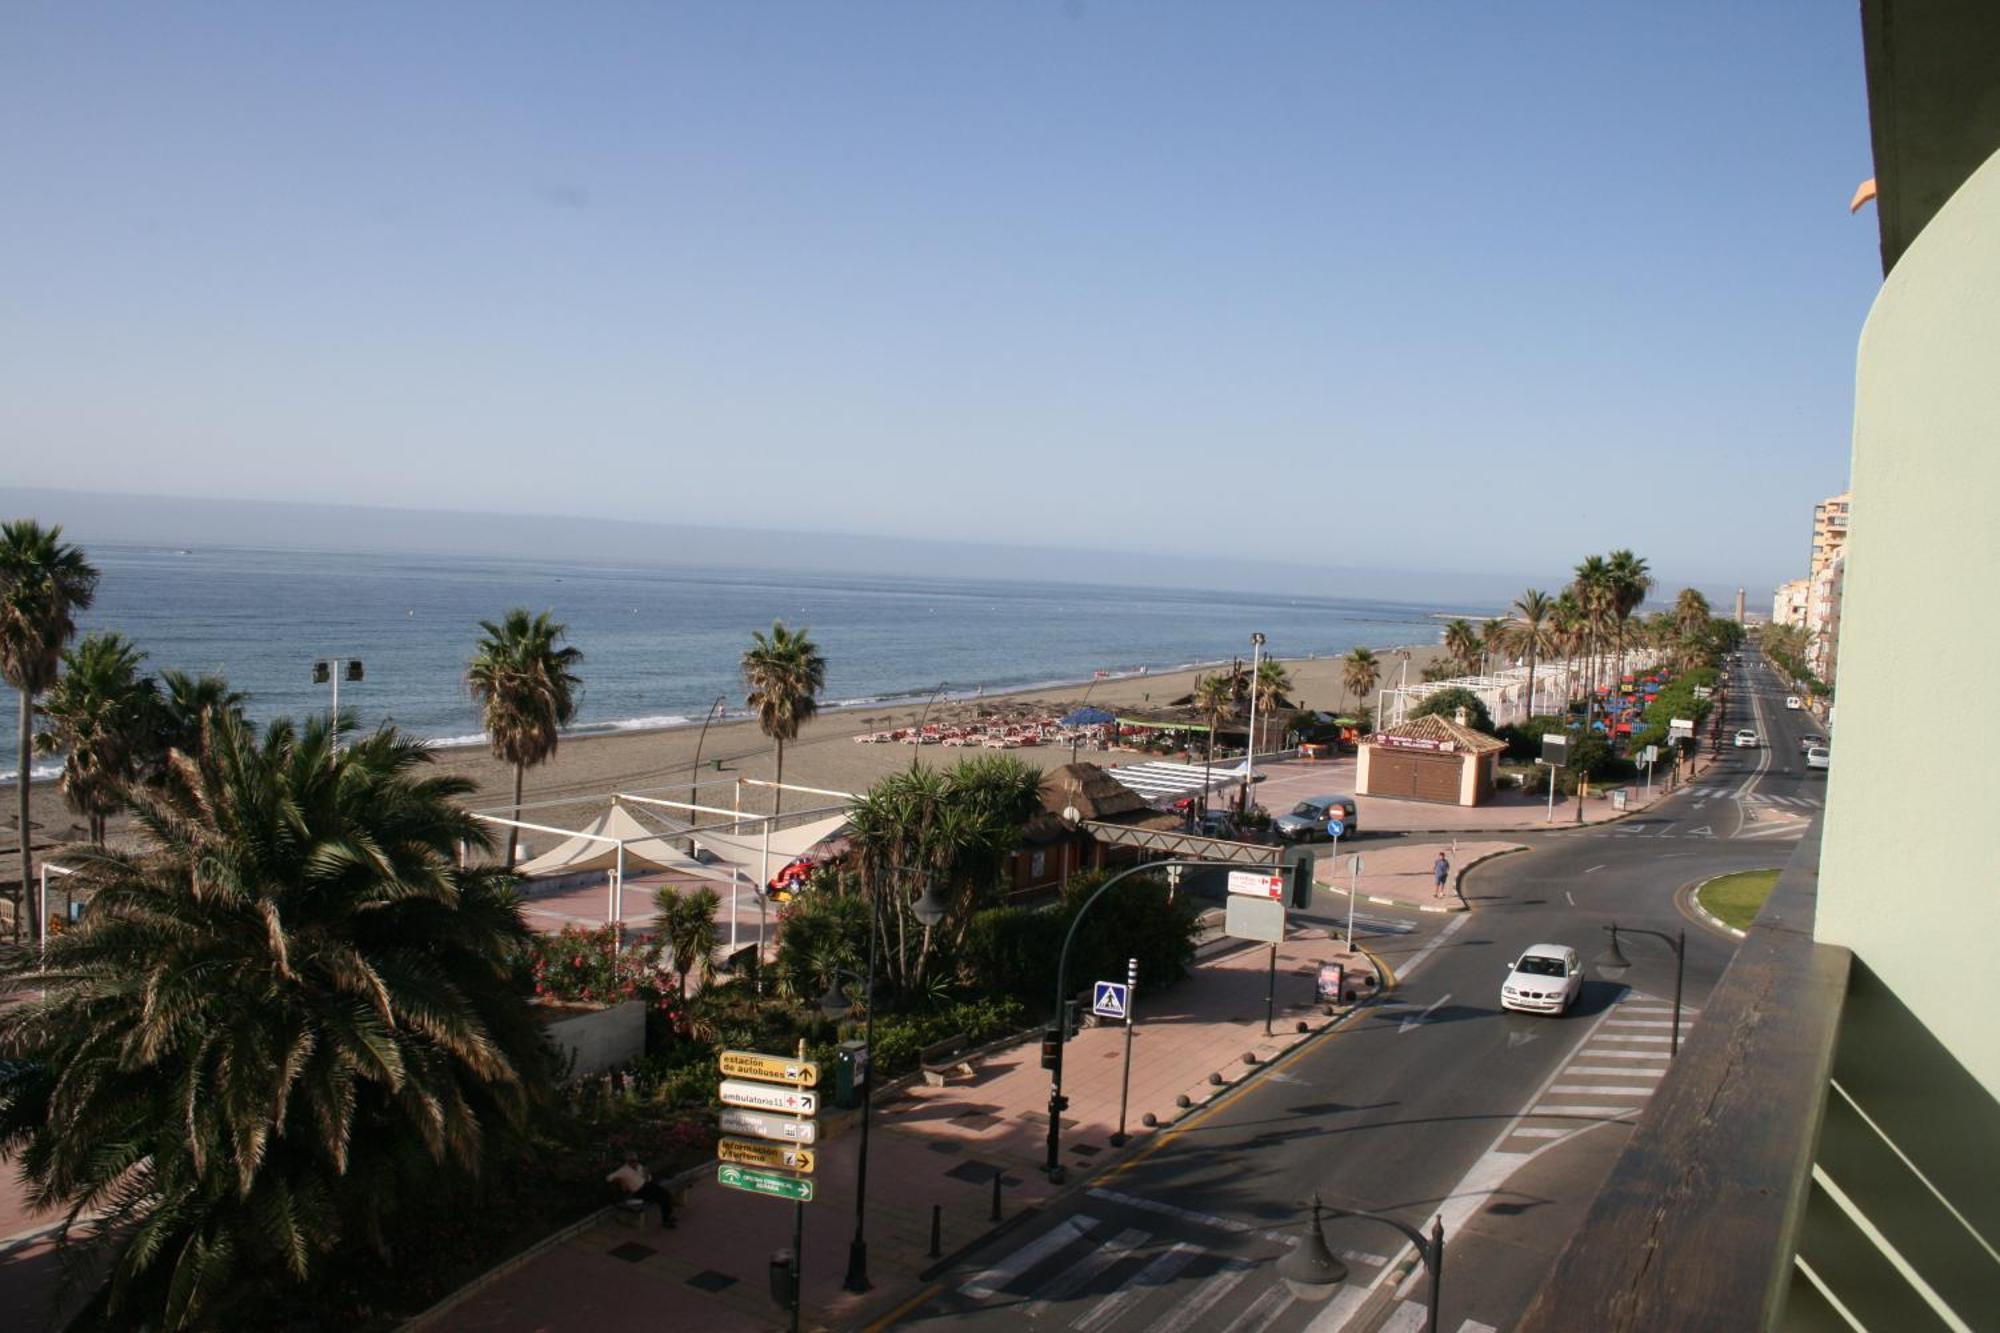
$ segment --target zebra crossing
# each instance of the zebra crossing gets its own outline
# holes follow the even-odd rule
[[[1643,1107],[1665,1073],[1671,1057],[1674,1024],[1672,1003],[1642,993],[1627,991],[1562,1066],[1538,1102],[1521,1117],[1498,1151],[1526,1155],[1538,1152],[1599,1123],[1630,1117]],[[1684,1044],[1700,1010],[1683,1007],[1679,1036]]]
[[[1275,1262],[1294,1241],[1297,1229],[1212,1215],[1099,1187],[1089,1191],[1088,1211],[1072,1215],[966,1278],[956,1290],[967,1303],[1003,1307],[1033,1328],[1091,1333],[1330,1333],[1344,1329],[1367,1301],[1392,1256],[1353,1249],[1336,1250],[1354,1275],[1329,1304],[1302,1302],[1276,1277]],[[1421,1301],[1393,1300],[1376,1330],[1403,1333],[1423,1328],[1426,1310]],[[1469,1317],[1448,1326],[1455,1333],[1498,1333],[1493,1325]]]

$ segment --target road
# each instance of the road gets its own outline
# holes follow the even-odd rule
[[[1440,1328],[1481,1333],[1510,1326],[1579,1219],[1667,1062],[1673,1034],[1674,954],[1669,944],[1639,936],[1622,941],[1633,970],[1617,984],[1589,974],[1579,1003],[1561,1019],[1499,1011],[1500,979],[1523,947],[1546,940],[1575,945],[1589,962],[1602,952],[1609,923],[1686,934],[1685,1015],[1691,1027],[1735,942],[1685,916],[1680,899],[1699,880],[1732,870],[1782,865],[1821,798],[1824,775],[1806,773],[1797,740],[1816,727],[1808,714],[1786,711],[1775,676],[1754,660],[1735,668],[1726,731],[1755,726],[1769,743],[1758,750],[1730,750],[1708,775],[1643,818],[1606,828],[1533,835],[1531,851],[1476,867],[1464,884],[1475,911],[1371,941],[1399,975],[1398,991],[1110,1173],[1078,1187],[942,1276],[898,1326],[1073,1329],[1080,1333],[1323,1333],[1421,1329],[1424,1285],[1412,1251],[1391,1226],[1354,1218],[1328,1221],[1325,1234],[1352,1269],[1348,1283],[1328,1302],[1298,1301],[1276,1277],[1273,1265],[1295,1239],[1309,1194],[1341,1208],[1388,1214],[1422,1230],[1442,1216],[1448,1255]]]

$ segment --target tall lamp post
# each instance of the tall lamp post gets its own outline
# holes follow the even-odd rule
[[[1253,658],[1250,686],[1249,729],[1245,763],[1245,779],[1239,813],[1247,815],[1254,783],[1254,758],[1257,739],[1257,702],[1259,691],[1259,674],[1261,663],[1261,650],[1267,640],[1263,632],[1253,632],[1251,639],[1253,650]]]
[[[1439,1325],[1444,1242],[1440,1219],[1434,1219],[1429,1237],[1399,1219],[1355,1210],[1342,1209],[1323,1204],[1316,1192],[1309,1202],[1310,1217],[1303,1236],[1295,1247],[1277,1261],[1276,1270],[1294,1296],[1307,1301],[1326,1301],[1349,1275],[1346,1265],[1330,1250],[1321,1227],[1322,1216],[1357,1218],[1389,1225],[1402,1233],[1416,1248],[1429,1275],[1425,1333],[1438,1333]]]
[[[931,693],[919,715],[915,728],[912,765],[913,770],[917,766],[923,743],[923,727],[930,708],[945,689],[948,683],[942,679]]]
[[[873,1096],[873,1047],[872,1043],[879,920],[875,897],[871,892],[868,959],[864,993],[867,1010],[863,1039],[869,1062],[862,1088],[862,1113],[857,1168],[854,1230],[843,1285],[848,1292],[867,1292],[871,1287],[867,1273],[867,1248],[864,1232],[866,1186]],[[820,1012],[837,1023],[853,1011],[852,1001],[841,988],[840,977],[855,975],[845,969],[836,969],[827,992],[820,1001]],[[928,927],[940,923],[948,911],[947,905],[927,882],[926,888],[912,909],[919,922]]]
[[[698,779],[702,753],[705,743],[706,733],[712,720],[725,703],[726,696],[717,696],[706,713],[698,739],[691,773],[689,803],[691,807],[697,804]],[[696,843],[691,828],[688,845],[690,856],[696,851]],[[690,825],[698,818],[692,808],[689,812]]]
[[[1071,764],[1076,763],[1080,739],[1080,731],[1072,728],[1072,737],[1070,759]],[[1088,700],[1099,678],[1094,675],[1076,711],[1081,711],[1088,704]]]
[[[1063,1054],[1067,1024],[1065,1015],[1067,962],[1079,924],[1090,908],[1108,890],[1129,877],[1144,872],[1163,869],[1204,867],[1214,864],[1188,858],[1153,862],[1131,867],[1108,878],[1080,906],[1069,927],[1058,959],[1053,1026],[1044,1032],[1043,1063],[1051,1072],[1051,1085],[1048,1105],[1048,1127],[1045,1172],[1051,1182],[1060,1183],[1066,1174],[1060,1158],[1061,1113],[1068,1105],[1062,1094]],[[921,922],[923,905],[920,900],[917,910]]]
[[[1643,928],[1621,927],[1615,923],[1605,928],[1611,935],[1609,947],[1596,961],[1598,972],[1609,980],[1617,981],[1629,972],[1631,965],[1618,946],[1620,932],[1649,936],[1661,940],[1673,950],[1677,961],[1670,1053],[1677,1055],[1681,1023],[1685,965],[1685,929],[1671,936],[1663,932]]]

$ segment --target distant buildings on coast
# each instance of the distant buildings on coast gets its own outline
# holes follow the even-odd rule
[[[1851,499],[1851,491],[1825,499],[1814,506],[1808,575],[1781,585],[1775,592],[1771,623],[1805,629],[1807,636],[1806,665],[1819,680],[1832,682],[1835,671]]]

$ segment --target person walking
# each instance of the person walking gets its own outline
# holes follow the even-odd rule
[[[675,1228],[674,1201],[670,1190],[661,1182],[653,1178],[640,1163],[636,1155],[628,1154],[622,1166],[607,1175],[606,1180],[618,1188],[629,1199],[637,1199],[642,1204],[656,1204],[660,1211],[660,1225],[664,1228]]]
[[[1434,898],[1445,898],[1451,870],[1450,862],[1446,854],[1441,849],[1434,863]]]

